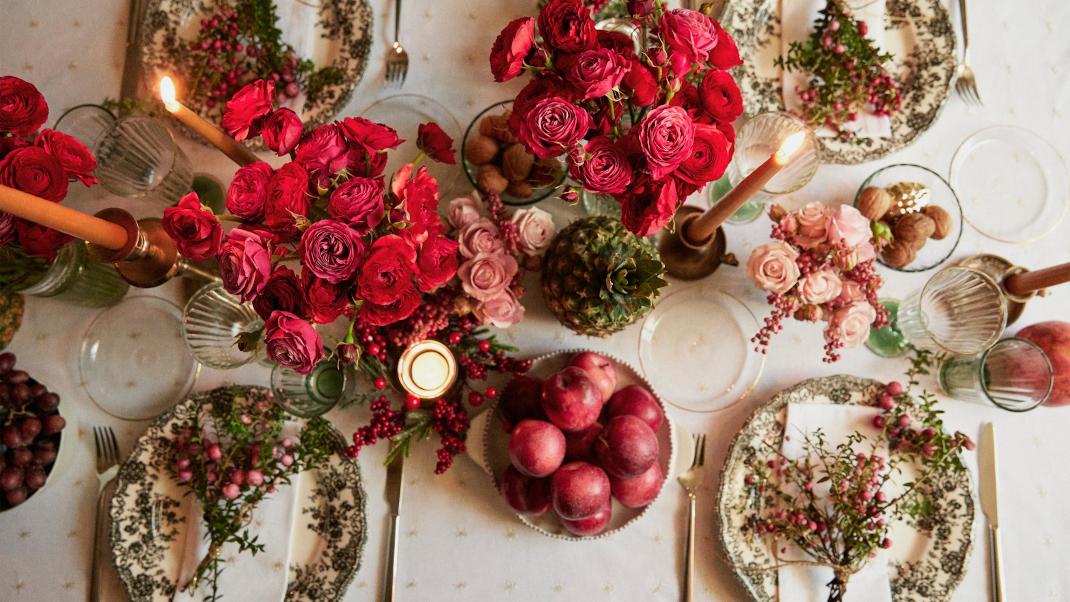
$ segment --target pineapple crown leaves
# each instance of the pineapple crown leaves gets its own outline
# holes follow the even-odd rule
[[[630,297],[642,300],[646,303],[651,303],[658,293],[659,289],[668,283],[661,277],[664,267],[659,260],[632,256],[624,259],[606,273],[603,287],[599,291],[600,298],[607,301],[620,297]]]

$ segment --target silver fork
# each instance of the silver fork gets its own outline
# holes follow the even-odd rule
[[[694,546],[697,498],[698,490],[703,481],[704,475],[702,468],[704,464],[706,438],[706,434],[693,435],[694,445],[694,452],[693,461],[690,469],[678,476],[678,481],[687,493],[689,500],[689,512],[686,548],[685,573],[685,602],[693,601],[694,563]]]
[[[969,45],[968,34],[966,0],[959,0],[959,9],[961,22],[963,42],[963,54],[962,61],[956,69],[955,91],[969,104],[978,106],[982,104],[977,88],[974,74],[968,63],[968,49]]]
[[[389,82],[399,87],[403,85],[406,78],[409,64],[409,58],[407,53],[402,46],[399,40],[401,9],[401,0],[395,0],[395,30],[394,41],[391,49],[386,58],[386,70],[385,79]]]
[[[98,550],[99,541],[102,535],[101,530],[104,523],[101,516],[104,509],[104,490],[118,472],[119,453],[117,441],[113,430],[109,427],[94,427],[93,431],[96,450],[97,475],[99,483],[97,497],[92,554],[92,566],[90,578],[90,602],[98,602],[100,593],[99,591],[100,581],[98,574],[100,565]]]

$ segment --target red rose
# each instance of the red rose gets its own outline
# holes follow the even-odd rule
[[[258,222],[263,220],[265,212],[265,204],[268,192],[268,186],[273,173],[271,166],[263,162],[256,162],[239,168],[235,174],[227,190],[225,202],[226,208],[232,215],[250,222]]]
[[[271,113],[264,121],[261,135],[265,145],[270,149],[275,151],[278,156],[282,156],[291,152],[300,140],[303,130],[303,125],[299,116],[289,108],[281,108]]]
[[[628,60],[620,54],[605,48],[582,51],[578,54],[563,56],[560,61],[560,67],[564,71],[565,77],[579,92],[579,101],[604,96],[619,85],[630,67]]]
[[[65,198],[68,190],[68,179],[60,162],[44,149],[32,146],[28,146],[14,149],[0,161],[0,184],[8,186],[45,199],[57,202]]]
[[[54,157],[63,168],[69,179],[76,179],[86,186],[91,186],[98,182],[91,172],[97,167],[96,159],[88,149],[79,141],[73,137],[61,132],[45,129],[40,132],[35,139],[35,145],[43,149]]]
[[[361,117],[348,117],[342,121],[341,126],[347,139],[360,146],[370,153],[375,153],[396,148],[405,141],[400,139],[396,131],[392,128],[383,124],[376,123]]]
[[[597,194],[617,195],[624,192],[632,180],[632,169],[625,152],[607,136],[598,136],[587,143],[582,150],[575,153],[579,160],[575,160],[570,156],[570,173],[574,179],[580,182],[585,190]]]
[[[236,93],[226,102],[220,126],[237,141],[241,141],[259,134],[261,126],[265,118],[272,111],[275,94],[275,85],[273,81],[261,79],[247,84]]]
[[[515,78],[522,72],[526,58],[533,48],[535,40],[535,19],[531,17],[523,17],[511,21],[498,35],[492,47],[489,61],[495,82],[504,82]]]
[[[458,263],[457,253],[459,245],[456,241],[440,236],[428,239],[420,248],[416,262],[418,270],[415,280],[421,291],[426,292],[432,292],[445,284],[456,274]]]
[[[437,182],[425,166],[420,166],[413,175],[414,164],[409,163],[398,169],[391,184],[393,193],[398,199],[398,208],[405,212],[406,220],[413,226],[402,231],[402,235],[416,246],[423,240],[415,240],[414,237],[422,237],[425,233],[438,234],[443,230],[438,212],[439,194]]]
[[[384,216],[384,205],[383,198],[384,186],[383,181],[379,178],[352,177],[336,188],[331,195],[327,208],[329,214],[334,218],[347,224],[361,235],[371,232],[382,220]]]
[[[732,156],[732,144],[716,126],[704,124],[696,124],[694,143],[689,157],[678,168],[677,175],[683,180],[693,185],[700,187],[706,183],[719,179],[723,174]]]
[[[303,289],[295,273],[290,268],[283,266],[277,266],[253,301],[253,308],[262,319],[267,320],[273,312],[277,310],[291,313],[302,317],[306,314]]]
[[[596,33],[595,24],[591,17],[590,10],[582,0],[550,0],[542,9],[538,17],[538,29],[544,40],[552,47],[563,52],[570,53],[592,48],[596,41]]]
[[[272,273],[271,256],[265,240],[255,232],[242,229],[237,229],[232,231],[220,250],[218,256],[219,271],[225,290],[240,297],[243,302],[254,300],[265,287]]]
[[[624,90],[629,96],[633,104],[640,107],[649,106],[655,102],[659,89],[658,83],[653,74],[638,60],[632,60],[628,71],[621,83]]]
[[[560,97],[549,97],[537,101],[525,117],[518,133],[520,140],[536,155],[541,158],[548,158],[561,155],[585,136],[591,125],[590,116],[583,109]]]
[[[350,149],[340,127],[334,124],[327,124],[317,128],[296,147],[295,161],[302,166],[316,185],[320,188],[325,190],[330,187],[330,180],[338,171],[351,166],[351,158]]]
[[[16,236],[16,218],[11,214],[0,212],[0,247],[8,244],[14,240]]]
[[[162,227],[175,242],[179,252],[186,257],[195,261],[205,260],[214,257],[219,253],[224,237],[222,226],[210,208],[203,206],[196,192],[192,192],[181,198],[177,205],[163,210]]]
[[[631,231],[640,236],[649,236],[661,230],[673,217],[680,202],[675,181],[670,178],[662,182],[655,182],[647,181],[640,185],[633,187],[633,191],[621,204],[622,213],[621,222]]]
[[[598,47],[605,48],[616,52],[624,57],[629,61],[637,58],[635,52],[635,43],[632,37],[624,33],[613,31],[598,30],[596,38]]]
[[[310,323],[289,312],[275,310],[265,323],[265,344],[268,357],[274,361],[301,374],[309,374],[325,356],[322,339]]]
[[[694,125],[691,119],[681,107],[661,105],[650,111],[640,123],[638,129],[638,143],[648,163],[651,174],[654,179],[660,179],[677,168],[689,156],[694,140]]]
[[[407,318],[420,306],[421,295],[418,289],[409,282],[399,293],[396,299],[390,303],[384,304],[366,303],[362,305],[360,315],[364,322],[374,326],[385,326]]]
[[[13,76],[2,76],[0,80],[0,132],[7,132],[12,133],[16,136],[28,136],[36,132],[47,119],[48,115],[48,107],[44,97],[33,84]]]
[[[725,70],[733,68],[742,64],[742,60],[737,47],[734,41],[731,37],[721,26],[717,21],[713,20],[712,22],[717,35],[717,43],[713,50],[710,52],[709,59],[712,64],[719,69]]]
[[[437,123],[430,122],[418,125],[418,134],[417,145],[419,149],[435,161],[451,165],[456,163],[454,150],[452,147],[454,140],[445,133]]]
[[[302,275],[305,303],[311,318],[315,323],[326,324],[333,322],[344,313],[352,301],[350,283],[343,283],[335,284],[315,276],[311,272],[305,271]]]
[[[412,276],[415,272],[416,250],[407,242],[398,235],[387,235],[376,240],[373,244],[363,266],[358,275],[359,297],[371,303],[385,305],[396,302],[406,289],[412,287]]]
[[[294,161],[284,165],[271,176],[267,188],[267,197],[265,205],[265,224],[270,228],[277,231],[291,231],[295,225],[294,214],[306,217],[310,209],[310,200],[308,192],[309,182],[308,174],[302,166]]]
[[[732,76],[726,71],[715,71],[711,70],[706,75],[700,85],[700,95],[703,106],[713,117],[722,122],[731,122],[742,114],[743,106],[741,94]]]
[[[47,227],[21,219],[16,219],[15,224],[18,242],[26,252],[31,255],[43,257],[50,261],[54,260],[60,247],[71,241],[72,237]]]
[[[351,278],[364,261],[364,243],[356,232],[344,223],[334,220],[326,219],[315,222],[303,232],[298,247],[298,253],[304,268],[319,277],[336,284]]]
[[[717,33],[711,20],[700,12],[686,9],[674,9],[663,14],[660,26],[660,34],[668,49],[670,62],[675,73],[682,76],[689,72],[694,64],[705,61],[718,42]]]

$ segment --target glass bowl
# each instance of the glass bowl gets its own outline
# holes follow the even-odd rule
[[[886,262],[882,255],[878,255],[878,262],[891,269],[903,272],[920,272],[930,270],[942,264],[954,253],[961,237],[963,226],[963,212],[958,198],[954,190],[946,180],[931,169],[913,164],[895,164],[883,168],[873,173],[861,184],[854,201],[856,207],[862,191],[871,186],[886,188],[897,184],[910,183],[920,184],[929,193],[923,196],[922,205],[934,205],[945,210],[951,218],[951,231],[941,240],[929,238],[921,249],[917,251],[915,259],[905,266],[895,267]]]

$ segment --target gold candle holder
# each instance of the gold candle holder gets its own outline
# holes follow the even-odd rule
[[[398,362],[398,379],[401,386],[405,391],[420,399],[433,399],[442,397],[454,384],[458,377],[458,367],[455,357],[446,345],[436,340],[424,340],[409,346],[401,355]]]
[[[704,213],[700,208],[685,205],[675,214],[675,230],[663,232],[659,238],[657,248],[661,259],[670,275],[685,280],[694,280],[702,278],[712,273],[723,263],[735,266],[739,263],[733,254],[726,253],[726,239],[723,228],[718,226],[713,235],[698,244],[687,236],[687,227]]]

